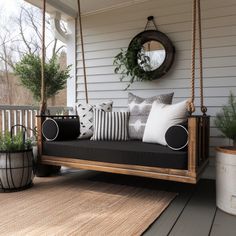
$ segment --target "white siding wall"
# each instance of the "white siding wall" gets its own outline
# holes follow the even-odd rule
[[[126,48],[130,41],[135,35],[143,30],[146,23],[146,16],[153,15],[159,30],[167,34],[172,41],[176,48],[176,58],[173,66],[167,75],[160,79],[150,82],[136,82],[130,87],[129,91],[141,96],[146,97],[173,91],[175,91],[174,102],[180,101],[190,96],[191,34],[191,20],[192,0],[151,0],[146,2],[137,4],[129,7],[117,9],[107,12],[83,17],[83,27],[85,46],[85,51],[89,97],[89,102],[94,103],[106,100],[113,100],[115,108],[125,108],[127,105],[127,95],[128,91],[123,91],[128,83],[119,81],[119,75],[114,75],[113,58],[120,50],[120,48]],[[210,142],[211,150],[210,154],[211,158],[210,166],[214,167],[214,146],[228,144],[228,140],[221,137],[219,132],[214,126],[214,116],[221,106],[226,103],[230,90],[236,94],[236,0],[202,0],[202,16],[204,59],[204,88],[205,102],[208,107],[208,114],[212,116],[211,121],[211,138]],[[77,58],[78,62],[77,73],[77,102],[83,102],[85,97],[84,91],[83,76],[80,48],[78,44]],[[199,91],[197,88],[197,104],[199,107]],[[210,175],[209,169],[207,174]]]

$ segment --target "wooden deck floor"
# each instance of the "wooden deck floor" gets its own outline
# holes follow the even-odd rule
[[[177,192],[178,196],[163,213],[149,228],[143,235],[146,236],[200,236],[236,236],[236,217],[223,212],[216,207],[215,190],[215,182],[212,180],[202,180],[196,185],[183,184],[179,183],[149,179],[129,176],[117,175],[105,173],[100,173],[93,177],[90,178],[96,178],[96,181],[116,182],[120,184],[125,184],[156,189]]]
[[[146,231],[145,236],[157,235],[188,236],[203,236],[207,235],[216,236],[236,236],[236,217],[225,213],[220,210],[216,207],[215,198],[215,185],[214,181],[205,180],[201,180],[199,184],[195,188],[184,191],[184,190],[178,192],[179,194],[178,196],[156,222]]]

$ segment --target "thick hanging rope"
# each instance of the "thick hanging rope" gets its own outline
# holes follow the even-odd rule
[[[201,110],[204,116],[205,114],[206,116],[207,109],[205,105],[204,107],[204,103],[203,86],[203,64],[202,47],[202,36],[201,19],[201,5],[200,0],[198,0],[198,5],[197,3],[198,11],[198,18],[199,40],[199,59],[200,77],[200,98]]]
[[[42,8],[43,13],[42,22],[42,51],[41,68],[41,100],[40,111],[40,115],[45,115],[45,113],[47,108],[45,92],[45,52],[45,23],[46,5],[46,0],[43,0],[43,10]]]
[[[192,17],[193,15],[192,22],[192,53],[191,70],[191,98],[188,109],[190,114],[192,114],[195,110],[194,100],[195,98],[195,57],[196,39],[196,0],[194,0],[193,3],[193,8]]]
[[[193,22],[192,31],[192,62],[191,66],[192,70],[191,91],[191,98],[188,109],[189,113],[192,114],[195,110],[194,99],[195,101],[195,80],[196,74],[195,76],[196,66],[196,62],[195,64],[196,56],[196,40],[197,22],[198,20],[198,31],[199,51],[199,69],[200,89],[200,96],[201,110],[204,115],[206,114],[207,109],[204,105],[203,88],[203,72],[202,51],[202,42],[201,21],[201,11],[200,0],[194,0],[193,3],[193,17],[192,24]]]
[[[78,13],[79,23],[80,33],[81,45],[82,61],[83,67],[84,81],[85,91],[86,103],[88,103],[88,96],[87,81],[86,68],[85,64],[84,47],[83,37],[82,24],[81,13],[80,0],[77,1],[78,7]]]

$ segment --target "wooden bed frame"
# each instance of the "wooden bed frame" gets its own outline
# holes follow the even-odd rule
[[[66,157],[49,156],[42,153],[43,148],[42,125],[43,121],[48,117],[53,118],[72,119],[78,116],[37,116],[38,142],[39,162],[41,165],[64,166],[75,168],[98,171],[122,174],[139,176],[173,181],[196,184],[199,179],[201,174],[208,163],[209,159],[209,116],[192,116],[188,118],[188,130],[189,134],[188,153],[188,169],[186,170],[173,169],[153,167],[143,166],[138,165],[118,164],[109,163],[105,162],[89,161],[85,160]]]

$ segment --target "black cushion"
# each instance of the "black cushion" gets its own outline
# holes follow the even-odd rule
[[[172,126],[166,131],[165,138],[167,145],[167,146],[173,150],[177,150],[176,151],[185,149],[187,148],[188,140],[188,132],[185,126],[183,125],[175,125],[173,126]]]
[[[42,133],[44,137],[45,137],[47,141],[62,140],[71,140],[75,139],[79,136],[80,132],[80,126],[79,119],[55,119],[49,118],[45,120],[42,125]]]
[[[163,146],[156,144],[144,143],[140,141],[122,141],[118,142],[114,141],[101,141],[79,140],[75,140],[73,141],[66,141],[44,142],[43,149],[43,154],[46,155],[64,157],[75,158],[85,160],[105,162],[121,164],[139,165],[144,166],[157,167],[179,169],[187,169],[187,151],[174,151],[165,146]]]

